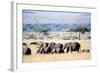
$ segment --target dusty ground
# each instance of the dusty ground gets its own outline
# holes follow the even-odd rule
[[[32,62],[36,62],[49,61],[57,61],[70,60],[86,60],[91,58],[91,53],[90,52],[88,53],[81,53],[83,52],[79,53],[75,52],[71,53],[61,54],[44,54],[40,55],[42,54],[38,55],[40,54],[36,55],[36,51],[38,48],[37,47],[39,46],[34,45],[30,45],[31,42],[36,41],[52,42],[60,43],[71,42],[77,41],[78,42],[81,44],[81,49],[91,49],[91,40],[73,40],[75,41],[71,40],[73,41],[69,40],[35,40],[29,39],[31,40],[23,40],[23,42],[27,43],[29,47],[30,47],[32,51],[32,55],[26,56],[28,55],[23,55],[22,59],[23,61],[23,63]]]

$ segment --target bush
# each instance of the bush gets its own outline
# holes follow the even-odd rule
[[[34,34],[30,34],[29,37],[29,39],[37,39],[37,38]]]
[[[37,42],[31,42],[30,45],[39,45],[39,43]]]
[[[70,37],[72,36],[65,36],[61,39],[66,40],[70,40]]]
[[[73,36],[73,40],[75,40],[79,38],[77,36]]]

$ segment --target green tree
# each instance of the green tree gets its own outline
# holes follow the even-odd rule
[[[88,32],[90,31],[85,27],[81,27],[77,29],[76,29],[79,33],[79,40],[81,40],[80,36],[82,35],[80,34],[85,34],[83,33]]]
[[[86,32],[90,32],[90,30],[88,28],[80,26],[80,27],[73,29],[69,30],[75,32],[79,32],[79,40],[81,40],[81,36],[80,38],[81,34],[84,34]]]

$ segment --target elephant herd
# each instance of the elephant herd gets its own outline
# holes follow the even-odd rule
[[[81,47],[80,43],[76,42],[70,42],[62,44],[63,43],[56,43],[52,42],[50,43],[45,42],[41,43],[37,51],[37,53],[42,54],[46,54],[53,53],[51,54],[58,53],[66,53],[71,52],[71,53],[75,51],[78,52],[80,52]]]
[[[76,53],[83,52],[87,52],[87,53],[91,51],[88,49],[81,49],[81,47],[80,43],[76,42],[72,42],[62,43],[64,44],[60,43],[50,42],[51,43],[43,42],[39,43],[35,42],[31,42],[33,43],[30,43],[30,45],[38,45],[38,47],[36,53],[37,54],[52,54],[63,53],[67,53],[72,52],[70,53],[74,52],[78,52]],[[31,51],[32,47],[31,50],[26,43],[23,43],[23,55],[31,55],[32,54]]]

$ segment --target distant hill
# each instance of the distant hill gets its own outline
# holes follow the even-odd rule
[[[47,30],[52,31],[70,31],[72,29],[76,29],[80,27],[81,26],[81,27],[85,27],[90,30],[91,30],[91,24],[86,24],[82,25],[83,24],[79,25],[81,24],[23,24],[23,31],[32,32],[39,28],[49,29]]]

